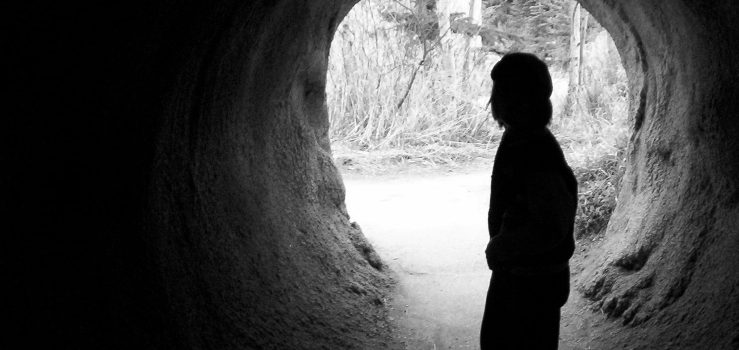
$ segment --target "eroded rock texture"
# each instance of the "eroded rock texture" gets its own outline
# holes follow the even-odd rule
[[[330,158],[324,88],[328,48],[333,31],[354,1],[170,1],[90,5],[24,5],[7,22],[11,36],[9,85],[14,87],[8,120],[8,172],[3,174],[3,208],[9,213],[14,240],[4,258],[20,268],[8,281],[8,289],[20,291],[14,334],[29,347],[49,341],[59,348],[383,348],[391,346],[383,301],[390,280],[359,230],[350,225],[343,203],[343,186]],[[634,129],[625,181],[602,254],[581,279],[580,289],[611,315],[641,326],[632,330],[647,348],[729,348],[736,342],[739,292],[739,142],[739,87],[739,26],[739,5],[734,1],[589,1],[583,3],[609,29],[621,51],[631,81]],[[604,334],[603,348],[621,345]]]
[[[336,25],[348,7],[330,3],[282,2],[269,6],[234,2],[203,24],[203,34],[185,55],[189,58],[180,69],[165,109],[154,161],[150,196],[152,229],[161,258],[161,276],[179,328],[184,329],[187,343],[214,348],[253,346],[260,348],[384,348],[390,332],[385,319],[385,292],[390,281],[377,264],[372,267],[362,234],[351,227],[344,205],[344,188],[329,150],[328,119],[325,104],[325,82],[328,46]]]
[[[589,298],[597,301],[602,311],[632,325],[646,324],[634,329],[656,349],[670,343],[669,348],[730,348],[737,345],[739,317],[739,139],[735,136],[739,129],[739,64],[734,58],[739,52],[739,32],[733,24],[738,13],[736,1],[582,1],[585,5],[610,31],[620,50],[631,84],[633,133],[628,150],[628,165],[617,208],[609,224],[603,249],[581,279],[579,289]]]

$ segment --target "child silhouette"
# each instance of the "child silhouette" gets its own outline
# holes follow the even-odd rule
[[[549,98],[552,92],[552,82],[546,64],[535,56],[527,53],[511,53],[504,56],[491,71],[493,86],[490,101],[494,118],[505,130],[496,154],[492,175],[490,208],[488,218],[490,240],[485,253],[492,275],[482,322],[480,343],[482,349],[556,349],[558,345],[560,312],[569,295],[569,269],[568,262],[574,251],[573,227],[577,201],[577,183],[558,143],[547,127],[552,117],[552,107]]]

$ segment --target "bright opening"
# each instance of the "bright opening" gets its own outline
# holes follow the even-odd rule
[[[327,86],[331,141],[336,163],[342,172],[347,192],[347,210],[384,259],[398,275],[401,293],[394,302],[395,317],[413,348],[475,348],[490,274],[483,253],[488,240],[487,219],[492,161],[503,130],[493,121],[487,105],[491,89],[490,70],[504,52],[516,51],[533,52],[548,63],[554,84],[552,129],[579,181],[579,202],[576,224],[577,249],[571,261],[573,275],[579,271],[578,263],[602,236],[616,201],[628,137],[628,96],[626,76],[617,51],[608,33],[573,0],[460,0],[364,0],[357,4],[339,26],[331,46]],[[561,338],[563,343],[576,340],[574,325],[568,326],[567,315],[575,312],[577,293],[573,293],[563,311]]]

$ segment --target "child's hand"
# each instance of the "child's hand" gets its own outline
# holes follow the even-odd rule
[[[485,252],[487,264],[490,270],[492,270],[492,257],[493,243],[493,239],[492,237],[489,241],[485,250]]]

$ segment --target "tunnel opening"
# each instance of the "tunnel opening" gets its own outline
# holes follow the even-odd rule
[[[488,103],[491,84],[488,71],[504,51],[534,51],[550,63],[554,84],[554,122],[549,126],[560,139],[569,163],[583,170],[582,178],[586,181],[606,180],[612,186],[599,195],[613,199],[623,168],[624,153],[634,117],[629,114],[630,97],[626,75],[616,48],[607,31],[573,0],[543,4],[535,2],[512,5],[508,2],[476,2],[492,26],[480,25],[469,29],[471,17],[457,10],[472,12],[467,2],[447,6],[448,28],[440,30],[442,14],[419,12],[419,6],[435,8],[436,2],[358,2],[340,24],[332,42],[329,58],[326,89],[331,148],[339,169],[353,173],[383,173],[383,165],[418,163],[435,166],[491,157],[502,130],[491,118]],[[607,220],[604,220],[586,225],[593,227],[580,235],[599,233]],[[575,31],[571,18],[575,11],[581,14]],[[549,31],[536,30],[543,25],[550,25]],[[584,44],[580,52],[579,38],[584,35]]]
[[[414,346],[460,347],[477,339],[489,275],[482,251],[487,243],[487,215],[491,164],[502,130],[492,119],[487,105],[491,88],[489,71],[503,52],[522,51],[534,52],[547,61],[554,80],[552,129],[580,183],[580,200],[576,227],[577,249],[571,269],[580,272],[594,242],[600,242],[616,202],[616,197],[624,167],[625,150],[629,132],[629,96],[626,75],[616,48],[607,31],[574,1],[536,2],[435,2],[359,1],[339,24],[330,48],[327,78],[327,102],[332,153],[346,185],[346,210],[398,278],[402,292],[392,306],[404,311],[398,317],[404,332],[417,342],[435,337],[423,329],[436,328],[442,338]],[[577,341],[568,328],[563,346]],[[480,13],[478,24],[473,24],[474,12]],[[444,12],[438,6],[449,6]]]

